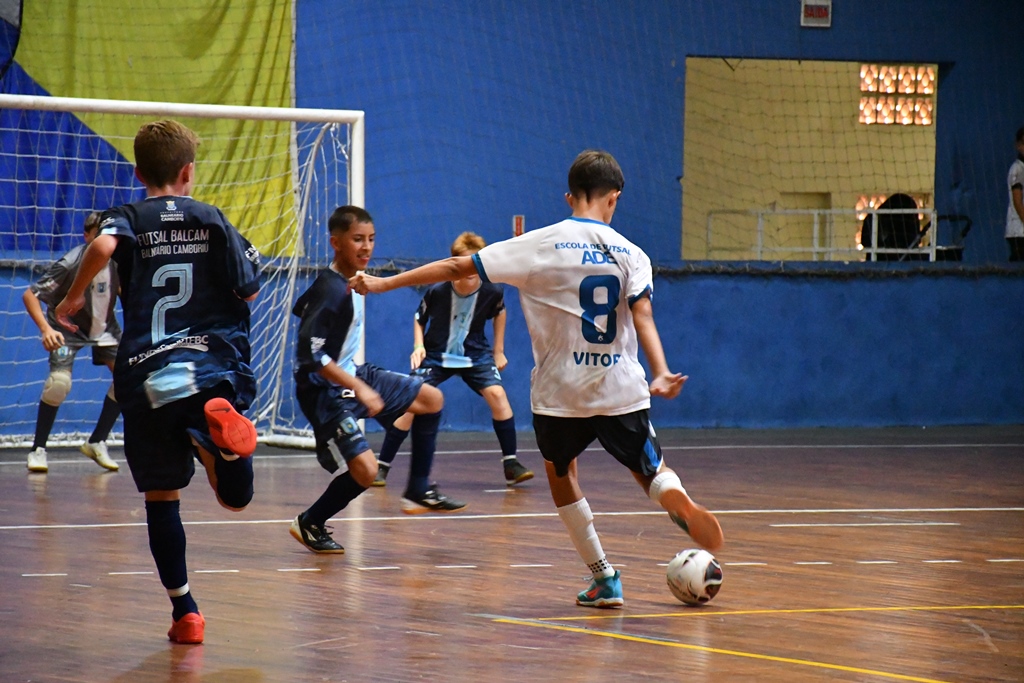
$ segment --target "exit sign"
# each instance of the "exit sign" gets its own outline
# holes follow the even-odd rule
[[[801,27],[809,27],[828,28],[831,26],[832,14],[832,0],[801,0]]]

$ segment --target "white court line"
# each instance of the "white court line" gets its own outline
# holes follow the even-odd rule
[[[923,560],[922,563],[935,564],[953,564],[962,563],[962,560],[942,559],[935,560]]]
[[[662,446],[662,451],[753,450],[838,449],[914,449],[995,448],[1024,448],[1024,443],[925,443],[903,444],[884,443],[880,444],[758,444],[692,445]],[[257,451],[254,462],[265,460],[308,459],[311,464],[317,462],[311,453],[262,454]],[[500,449],[480,449],[437,450],[434,455],[465,455],[498,454]],[[48,462],[52,464],[64,465],[71,464],[87,464],[82,458],[59,459],[55,460],[51,458]],[[25,467],[24,459],[0,462],[0,467],[9,466]],[[519,448],[520,453],[539,454],[539,450]],[[589,448],[584,452],[603,453],[603,448]],[[115,462],[126,463],[125,459],[115,459]]]
[[[992,559],[987,559],[986,562],[1001,563],[1007,563],[1024,562],[1024,559],[1016,558],[996,558]]]
[[[240,570],[234,569],[221,569],[217,570],[190,570],[196,574],[209,574],[232,573],[240,573]]]
[[[442,569],[474,569],[478,568],[477,565],[435,565],[435,568]]]
[[[65,577],[69,575],[65,573],[25,573],[20,576],[25,577]]]
[[[782,528],[789,527],[879,527],[902,526],[960,526],[960,523],[946,522],[892,522],[890,523],[797,523],[769,524],[770,527]]]
[[[799,565],[832,565],[833,563],[829,561],[797,561],[792,564]]]
[[[732,510],[713,510],[714,515],[787,515],[810,514],[862,514],[866,513],[907,514],[995,512],[1024,512],[1024,507],[966,507],[962,508],[910,508],[766,509]],[[480,520],[558,518],[557,512],[539,512],[533,513],[476,514],[414,515],[394,515],[334,518],[327,520],[335,524],[373,521],[442,522]],[[128,528],[133,527],[146,528],[146,522],[127,522],[121,523],[61,524],[41,525],[1,525],[0,530],[51,530]],[[229,520],[183,521],[183,526],[266,525],[288,525],[293,519]],[[593,512],[595,517],[664,516],[665,511],[622,511],[618,512]]]
[[[374,567],[356,567],[360,571],[378,571],[395,570],[399,570],[402,568],[398,566],[378,566]]]
[[[279,572],[319,572],[322,570],[319,568],[280,568],[276,570]]]

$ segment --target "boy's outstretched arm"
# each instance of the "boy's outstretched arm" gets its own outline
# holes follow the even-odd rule
[[[382,278],[373,276],[360,272],[349,280],[349,286],[359,294],[381,293],[408,286],[425,285],[454,280],[477,274],[477,271],[471,256],[459,256],[436,261],[390,277]]]
[[[55,314],[61,325],[70,330],[77,331],[78,327],[69,319],[85,305],[84,293],[93,279],[102,269],[106,267],[117,246],[118,238],[113,235],[106,235],[100,234],[95,237],[86,249],[74,280],[65,297],[56,307]]]
[[[676,397],[682,389],[687,377],[670,371],[665,357],[661,340],[654,322],[652,305],[649,297],[645,296],[636,301],[631,308],[639,342],[649,364],[653,378],[650,383],[650,389],[651,395],[671,399]]]

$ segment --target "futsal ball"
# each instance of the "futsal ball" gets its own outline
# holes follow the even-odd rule
[[[708,551],[701,549],[688,549],[680,552],[669,562],[667,569],[667,583],[674,596],[682,602],[691,605],[698,605],[708,602],[719,592],[723,577],[721,566],[715,557]]]

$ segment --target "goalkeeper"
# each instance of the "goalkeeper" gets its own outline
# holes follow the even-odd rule
[[[115,314],[118,279],[116,268],[111,264],[96,275],[86,289],[84,308],[73,318],[78,330],[72,331],[60,324],[55,315],[55,307],[64,297],[76,275],[86,248],[99,233],[100,212],[92,212],[87,216],[84,226],[84,244],[77,246],[51,265],[42,277],[25,291],[22,298],[27,312],[40,331],[42,344],[49,353],[49,371],[38,407],[33,447],[26,460],[29,472],[48,472],[46,445],[60,406],[70,392],[74,359],[80,350],[87,346],[91,347],[93,365],[104,365],[112,371],[121,333]],[[117,471],[120,466],[109,456],[105,442],[120,412],[111,387],[107,391],[96,427],[87,442],[80,447],[81,451],[106,470]],[[45,314],[41,302],[47,305]]]

